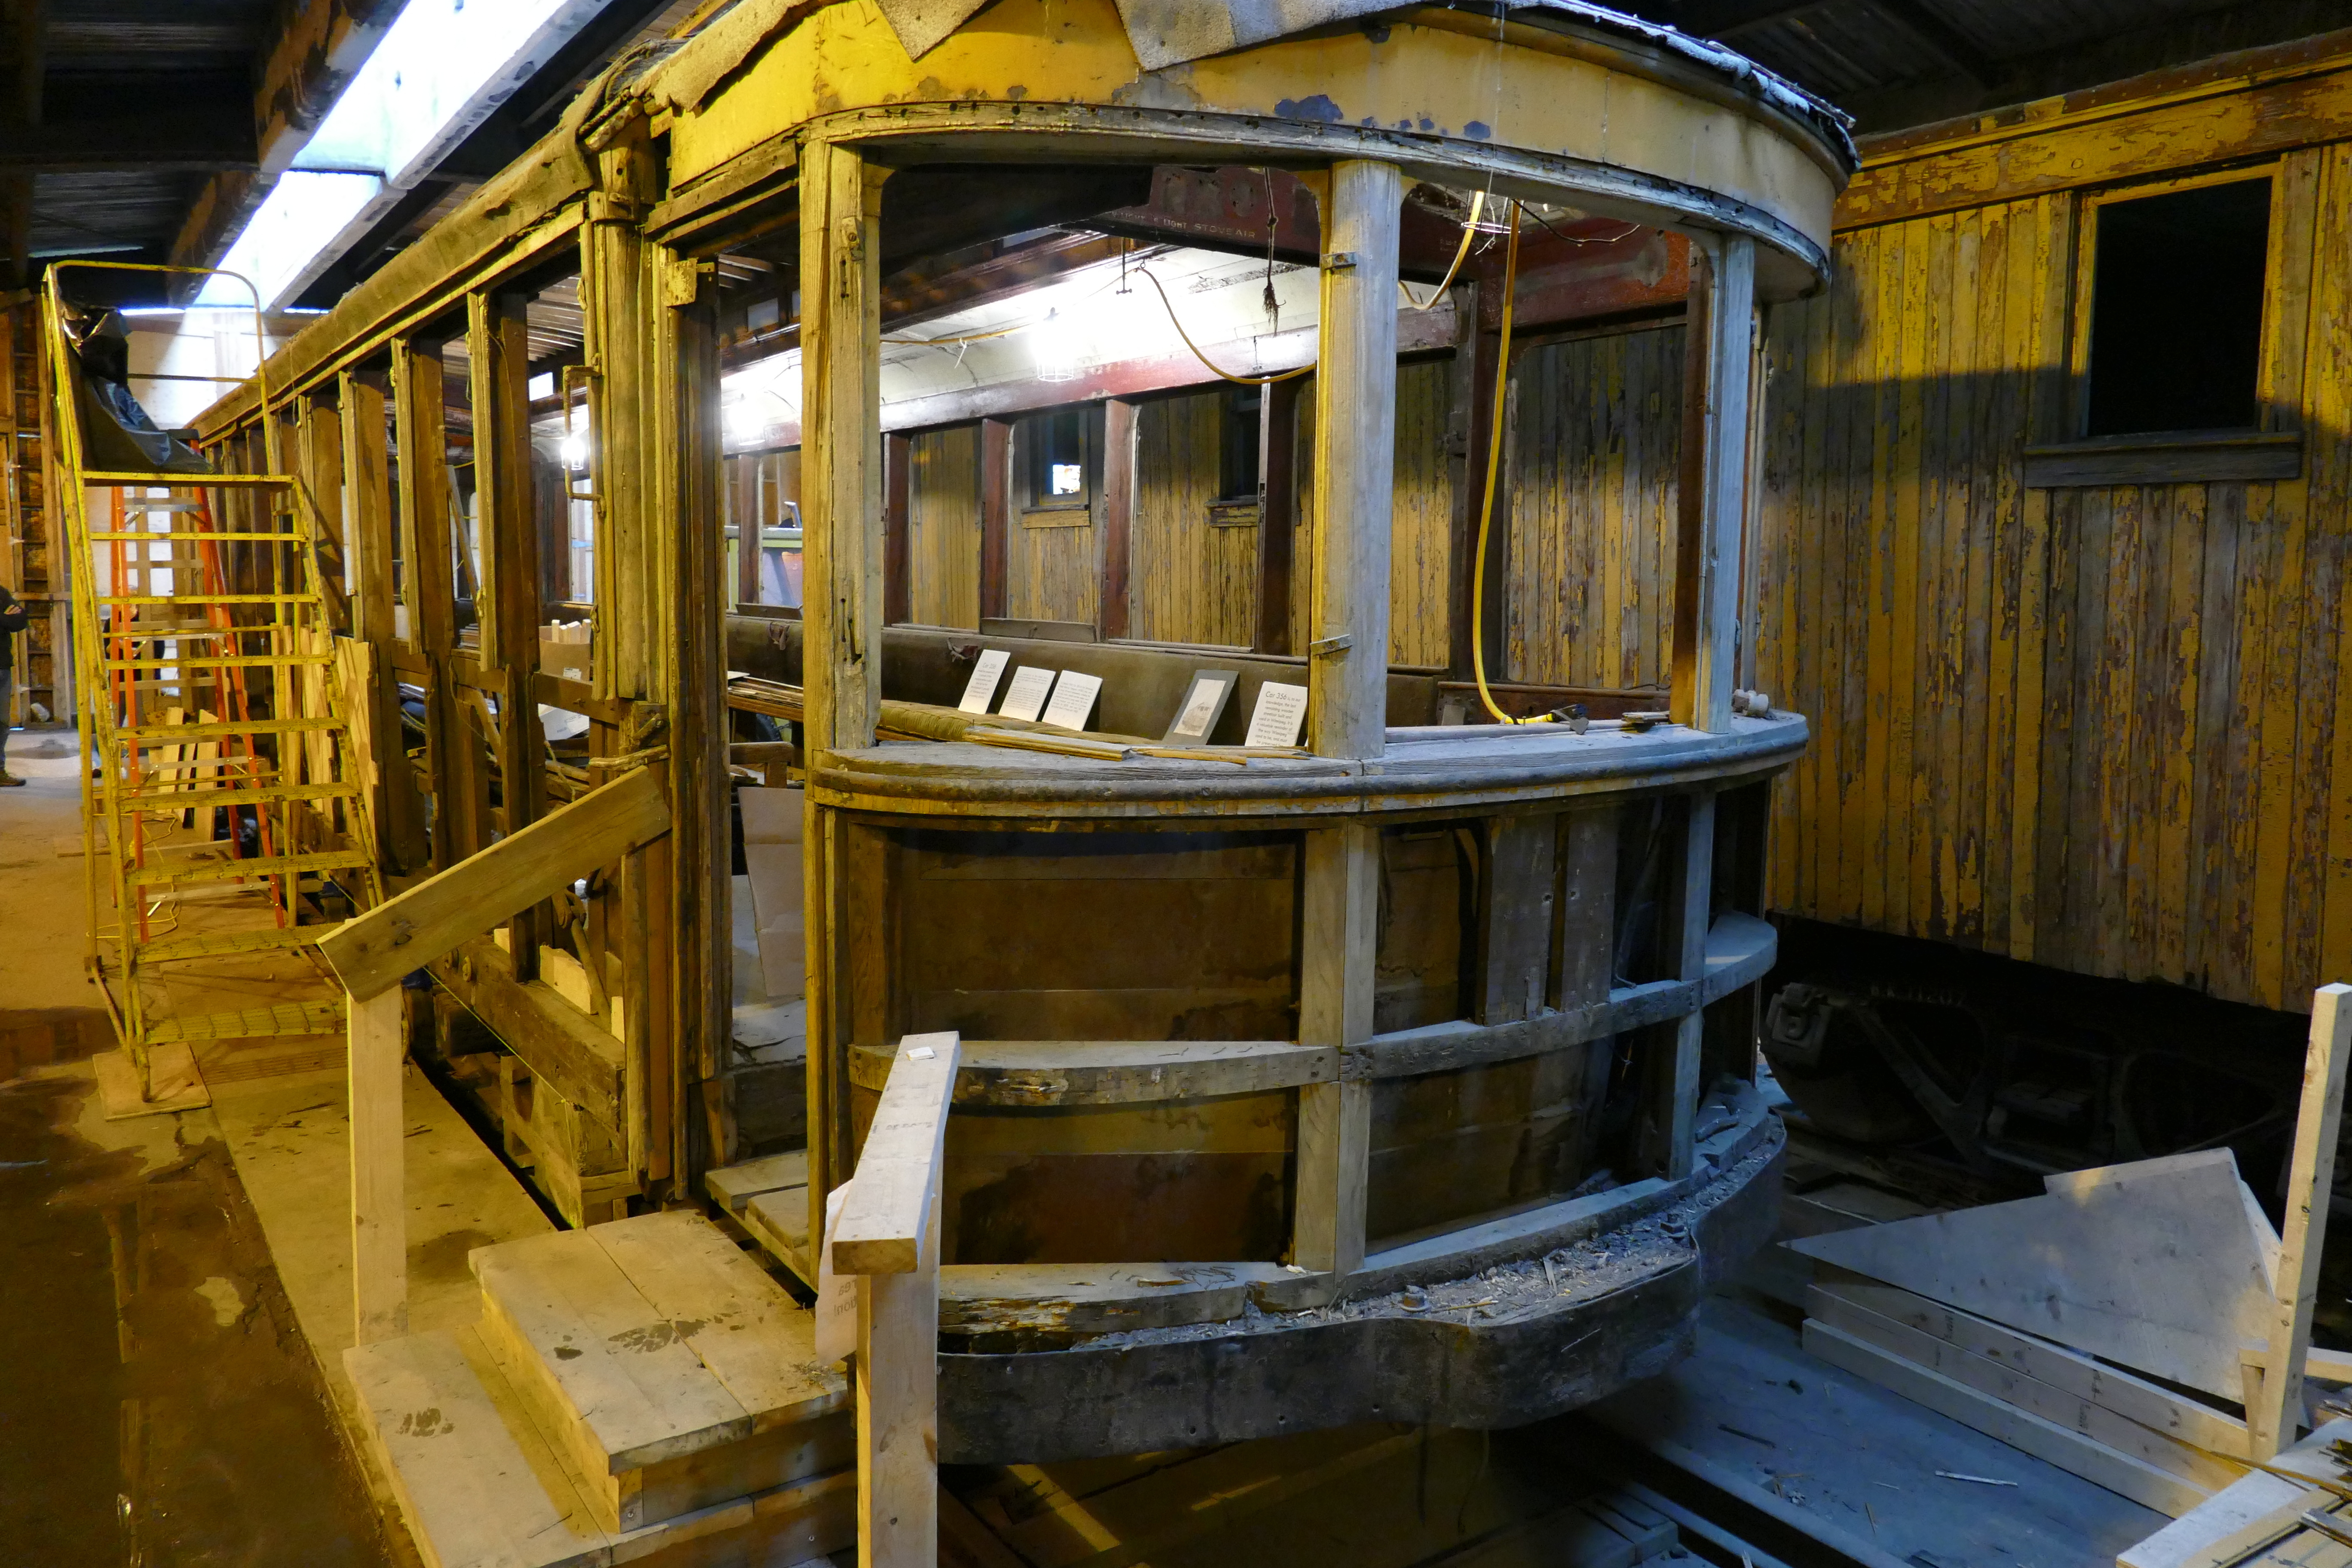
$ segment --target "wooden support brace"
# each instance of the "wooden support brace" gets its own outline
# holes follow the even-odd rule
[[[470,939],[669,830],[671,815],[658,777],[648,768],[625,774],[342,926],[320,943],[320,951],[352,995],[369,999]]]
[[[939,1217],[945,1132],[961,1055],[957,1034],[908,1035],[902,1040],[827,1248],[835,1275],[858,1275],[856,1404],[859,1451],[860,1568],[932,1568],[938,1560],[937,1362],[939,1298]]]
[[[1373,1033],[1381,856],[1378,829],[1363,822],[1307,835],[1303,912],[1300,1044],[1345,1047],[1369,1039]],[[1331,1274],[1335,1285],[1360,1266],[1365,1252],[1370,1130],[1370,1083],[1343,1076],[1339,1080],[1300,1088],[1293,1261],[1307,1269]]]
[[[1710,791],[1689,796],[1678,886],[1674,904],[1678,923],[1668,938],[1675,943],[1677,979],[1695,983],[1704,978],[1707,933],[1710,922],[1716,795]],[[1677,1021],[1672,1062],[1661,1083],[1667,1100],[1656,1112],[1664,1144],[1664,1176],[1678,1182],[1690,1174],[1695,1163],[1695,1126],[1702,1066],[1704,1012],[1696,1008]]]
[[[1670,708],[1675,722],[1715,733],[1729,730],[1735,667],[1751,389],[1755,263],[1754,240],[1744,237],[1695,237],[1678,531]]]
[[[356,1343],[365,1344],[400,1336],[407,1332],[403,1093],[404,1016],[402,989],[396,985],[367,997],[347,996],[349,1100]]]
[[[2347,1059],[2352,1058],[2352,985],[2331,984],[2315,992],[2303,1091],[2293,1151],[2267,1352],[2257,1387],[2250,1389],[2247,1410],[2250,1448],[2255,1459],[2269,1459],[2296,1439],[2339,1127]]]

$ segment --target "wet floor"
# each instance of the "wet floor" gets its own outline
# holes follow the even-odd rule
[[[398,1562],[329,1406],[329,1394],[274,1270],[257,1222],[208,1112],[93,1125],[87,1058],[113,1043],[103,1014],[79,1008],[0,1013],[0,1563],[53,1568],[369,1568]]]

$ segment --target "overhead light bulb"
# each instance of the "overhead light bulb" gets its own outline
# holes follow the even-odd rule
[[[1037,378],[1043,382],[1056,383],[1074,381],[1081,376],[1085,345],[1076,326],[1055,310],[1049,310],[1046,317],[1033,329]]]

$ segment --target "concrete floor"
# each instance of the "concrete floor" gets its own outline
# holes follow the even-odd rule
[[[100,995],[81,966],[87,924],[73,759],[62,737],[19,732],[10,737],[9,770],[33,782],[0,795],[0,1562],[60,1568],[117,1564],[332,1568],[415,1563],[414,1552],[344,1434],[340,1351],[352,1342],[347,1122],[338,1037],[234,1042],[205,1049],[212,1109],[111,1122],[102,1117],[89,1059],[115,1044]],[[475,1247],[550,1228],[544,1215],[430,1085],[412,1072],[405,1091],[413,1324],[423,1329],[470,1322],[478,1309],[466,1256]],[[298,957],[284,973],[252,968],[173,997],[210,1010],[320,984]]]

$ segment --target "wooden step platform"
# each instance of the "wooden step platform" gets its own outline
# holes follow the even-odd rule
[[[761,1268],[700,1215],[672,1211],[481,1248],[471,1259],[484,1295],[483,1338],[537,1425],[583,1474],[586,1504],[606,1531],[630,1531],[851,1465],[855,1436],[845,1375],[814,1358],[814,1321]]]
[[[856,1471],[842,1468],[626,1531],[610,1531],[597,1520],[582,1477],[538,1428],[477,1331],[426,1333],[346,1350],[345,1364],[366,1415],[368,1441],[392,1484],[415,1542],[428,1568],[600,1568],[626,1562],[646,1568],[763,1568],[797,1563],[845,1547],[855,1537]]]
[[[802,1149],[711,1170],[705,1173],[705,1187],[710,1198],[767,1251],[804,1281],[814,1282],[814,1268],[807,1243],[808,1214],[806,1151]]]

